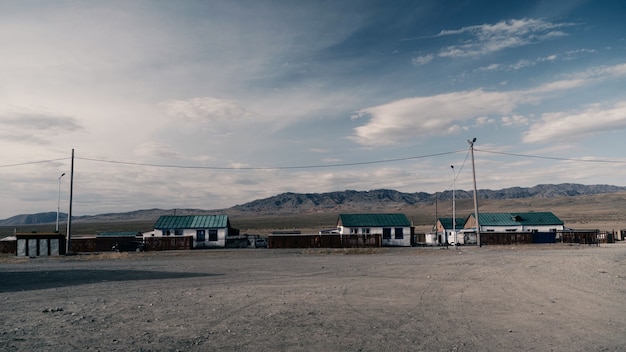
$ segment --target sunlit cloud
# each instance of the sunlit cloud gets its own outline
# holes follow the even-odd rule
[[[539,120],[531,124],[530,128],[524,135],[523,142],[528,143],[545,142],[553,140],[566,140],[579,137],[587,137],[602,132],[620,130],[626,129],[626,102],[622,101],[611,107],[605,108],[598,106],[593,106],[585,110],[573,112],[565,112],[547,113],[543,114]]]
[[[460,124],[470,119],[493,114],[510,114],[521,98],[519,94],[496,92],[487,92],[480,89],[468,91],[444,94],[427,97],[408,98],[381,105],[360,110],[357,116],[370,118],[366,124],[355,129],[355,135],[350,138],[361,145],[390,145],[422,136],[447,134],[458,130]]]
[[[549,94],[557,94],[586,86],[595,80],[608,78],[626,71],[626,64],[592,70],[593,74],[586,74],[587,78],[564,79],[546,83],[525,90],[502,92],[490,92],[482,89],[403,99],[380,105],[363,109],[357,112],[352,118],[368,119],[365,124],[354,129],[354,134],[349,138],[359,144],[371,147],[398,144],[423,136],[436,136],[452,134],[462,131],[470,119],[474,119],[477,126],[496,121],[492,118],[499,116],[503,126],[528,125],[529,120],[514,111],[522,104],[541,102]],[[532,124],[531,131],[524,137],[525,141],[541,140],[543,135],[551,135],[550,131],[555,124],[549,122],[553,120],[563,120],[569,114],[563,113],[544,114],[543,122]],[[588,133],[589,130],[574,128],[588,123],[568,121],[571,133]],[[591,115],[583,114],[581,118],[594,119]],[[604,114],[608,120],[612,114]]]

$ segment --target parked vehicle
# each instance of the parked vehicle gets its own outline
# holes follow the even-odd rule
[[[112,250],[117,252],[130,251],[142,252],[146,250],[146,244],[142,242],[136,241],[133,241],[129,242],[120,242],[116,243],[113,245]]]
[[[258,248],[266,248],[268,247],[268,243],[267,243],[266,239],[262,238],[259,238],[255,240],[255,247]]]

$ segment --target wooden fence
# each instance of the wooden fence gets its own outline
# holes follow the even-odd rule
[[[193,245],[193,237],[189,236],[179,236],[175,237],[149,237],[145,238],[144,242],[148,248],[145,250],[152,251],[177,250],[187,250],[192,249]]]
[[[532,236],[532,232],[524,232],[520,233],[514,232],[480,232],[481,241],[481,245],[502,245],[525,244],[529,244],[533,243]]]
[[[611,231],[602,231],[598,229],[592,229],[588,230],[564,230],[558,232],[560,236],[561,242],[566,243],[591,244],[611,243],[615,243],[616,239],[615,234]]]
[[[268,236],[268,244],[269,248],[352,248],[375,247],[380,247],[382,242],[382,236],[379,234],[357,235],[323,234],[300,235],[296,234],[289,235],[283,234],[273,234]]]

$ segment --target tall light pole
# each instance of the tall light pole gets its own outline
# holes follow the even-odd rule
[[[458,240],[456,234],[456,223],[455,202],[455,183],[456,175],[453,164],[451,166],[452,171],[453,175],[452,194],[452,216],[453,214],[452,221],[452,231],[455,235],[455,240],[454,238],[455,243],[459,241]]]
[[[59,219],[60,207],[60,203],[61,183],[61,179],[65,174],[66,173],[62,173],[58,178],[58,197],[57,206],[56,223],[55,232],[58,233],[59,231]]]
[[[474,143],[476,142],[476,138],[473,138],[473,140],[467,140],[470,146],[471,157],[472,161],[473,183],[474,188],[473,192],[474,202],[474,207],[476,226],[477,243],[479,247],[481,246],[480,231],[479,219],[477,199],[476,175],[475,173],[474,150]]]

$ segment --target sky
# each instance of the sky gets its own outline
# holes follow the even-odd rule
[[[403,192],[440,192],[452,189],[473,190],[470,143],[473,139],[477,189],[496,189],[563,183],[626,185],[626,4],[618,1],[461,1],[429,0],[417,1],[141,0],[127,1],[35,0],[0,0],[0,219],[16,215],[60,210],[67,213],[71,189],[73,216],[158,208],[221,209],[286,192],[315,193],[349,190],[393,189]]]

